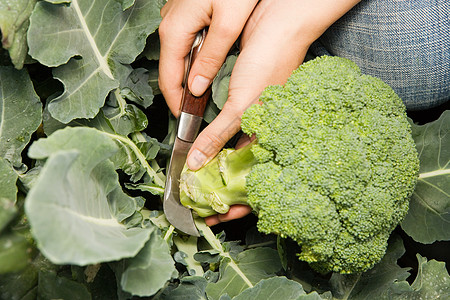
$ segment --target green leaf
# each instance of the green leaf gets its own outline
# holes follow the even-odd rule
[[[157,32],[153,34],[152,34],[148,37],[147,44],[146,48],[144,49],[143,54],[148,60],[155,60],[155,61],[159,60],[160,52],[160,42],[158,33]]]
[[[18,175],[4,159],[0,157],[0,215],[0,233],[12,219],[16,215],[17,211],[15,206],[17,191],[16,183]]]
[[[44,0],[44,1],[55,4],[68,4],[72,1],[70,0]]]
[[[419,155],[420,161],[420,173],[417,185],[414,193],[411,199],[409,211],[402,224],[402,229],[416,241],[428,244],[438,241],[446,240],[450,240],[450,146],[450,111],[446,110],[438,120],[421,126],[417,125],[412,125],[413,135]]]
[[[217,116],[220,112],[220,110],[217,106],[213,101],[208,101],[206,106],[203,118],[207,123],[211,123]]]
[[[158,77],[159,79],[159,71],[157,67],[154,67],[149,70],[149,74],[148,83],[151,87],[152,89],[153,95],[157,95],[162,93],[161,92],[159,88]]]
[[[204,273],[201,263],[194,259],[195,254],[198,252],[198,245],[197,247],[198,238],[194,236],[174,236],[173,240],[178,250],[182,257],[182,261],[176,261],[186,265],[189,275],[193,275],[202,276]]]
[[[147,160],[151,160],[155,159],[157,155],[161,148],[159,143],[158,140],[149,136],[143,132],[137,132],[133,134],[132,133],[131,138],[132,140],[140,150],[140,152],[144,155]]]
[[[102,110],[105,116],[108,120],[116,133],[125,136],[133,132],[138,132],[143,130],[147,127],[148,123],[147,117],[139,108],[132,104],[126,104],[123,113],[120,107],[112,107],[104,106]]]
[[[139,68],[133,70],[126,79],[125,82],[121,88],[121,93],[123,97],[147,109],[153,102],[154,97],[152,88],[149,83],[149,71],[143,68]]]
[[[96,117],[92,119],[78,119],[74,120],[67,124],[62,123],[51,116],[46,106],[43,113],[43,125],[45,134],[48,136],[58,130],[63,129],[67,126],[76,127],[88,127],[95,128],[101,131],[113,134],[116,134],[112,127],[110,123],[104,115],[101,110]]]
[[[15,272],[19,271],[27,266],[30,256],[30,252],[29,250],[30,246],[25,238],[18,234],[10,233],[11,234],[2,235],[0,238],[0,274],[11,272]]]
[[[264,247],[247,250],[242,252],[238,255],[235,265],[230,258],[224,258],[221,263],[220,268],[220,277],[217,282],[208,284],[206,291],[209,299],[219,299],[221,295],[228,294],[231,298],[239,294],[246,289],[252,287],[262,279],[268,278],[272,276],[281,269],[281,265],[277,251],[273,249]]]
[[[112,159],[117,168],[122,169],[126,174],[131,175],[131,181],[135,182],[143,178],[143,184],[149,187],[155,184],[159,189],[158,195],[161,189],[163,189],[165,184],[165,177],[154,159],[160,148],[159,143],[154,139],[149,137],[143,133],[135,132],[137,133],[132,134],[132,139],[118,135],[110,135],[111,138],[115,139],[121,150]]]
[[[128,228],[116,220],[110,210],[108,202],[114,201],[116,197],[127,198],[122,191],[112,162],[108,160],[118,149],[116,143],[106,135],[94,129],[78,127],[74,128],[69,127],[54,133],[48,138],[38,140],[30,147],[29,156],[38,159],[48,158],[39,176],[29,192],[25,204],[25,210],[31,226],[33,234],[42,253],[53,262],[59,264],[67,264],[84,265],[115,260],[136,255],[149,238],[151,230],[142,228]]]
[[[14,204],[14,202],[6,198],[1,198],[0,196],[0,233],[4,230],[10,221],[16,216],[17,212],[17,210]]]
[[[46,66],[58,67],[54,70],[54,76],[64,84],[65,90],[63,94],[54,99],[48,104],[48,108],[53,117],[66,124],[76,118],[91,118],[95,116],[103,105],[109,92],[123,85],[121,81],[127,78],[132,69],[126,66],[134,61],[137,56],[144,48],[147,36],[157,28],[161,19],[157,1],[136,0],[132,7],[123,11],[122,4],[117,1],[103,0],[72,0],[70,5],[57,5],[46,2],[39,2],[32,15],[28,38],[31,56]]]
[[[238,56],[236,55],[229,55],[216,76],[213,81],[212,86],[212,99],[219,109],[222,109],[224,105],[228,98],[228,92],[230,77]]]
[[[390,240],[387,252],[384,258],[370,270],[364,273],[347,275],[334,272],[330,280],[332,287],[333,296],[339,299],[384,299],[389,292],[392,285],[396,282],[406,280],[409,276],[408,268],[402,268],[397,265],[397,260],[406,252],[401,239],[397,236],[393,236]]]
[[[39,271],[38,295],[38,299],[80,299],[87,300],[91,299],[91,295],[87,289],[83,284],[70,280],[67,278],[59,276],[54,272],[44,271]]]
[[[170,250],[165,240],[155,231],[151,236],[149,240],[144,247],[135,257],[125,260],[125,269],[121,277],[120,283],[123,290],[133,295],[142,296],[149,296],[153,295],[164,286],[166,282],[172,278],[176,273],[175,264],[170,253]]]
[[[38,275],[39,269],[47,269],[47,267],[39,262],[43,258],[39,256],[31,263],[25,268],[19,272],[4,274],[0,277],[0,299],[17,300],[26,300],[37,299],[37,295]]]
[[[19,71],[11,67],[0,67],[0,157],[2,157],[16,167],[20,167],[22,159],[21,153],[30,140],[32,133],[37,129],[41,122],[42,118],[42,105],[34,90],[29,76],[25,70]]]
[[[129,218],[142,208],[141,203],[145,201],[142,197],[138,197],[134,198],[130,197],[124,193],[120,189],[116,189],[111,192],[115,194],[108,197],[108,201],[109,207],[113,216],[120,222],[126,221],[125,219]]]
[[[417,253],[418,265],[418,273],[416,278],[410,287],[408,282],[404,281],[396,283],[391,290],[391,294],[386,299],[404,300],[415,299],[446,299],[450,298],[450,278],[444,262],[439,262],[435,260],[426,261],[428,260]]]
[[[263,279],[259,283],[252,288],[247,289],[235,297],[231,298],[234,300],[248,300],[271,299],[293,299],[291,300],[309,299],[313,300],[314,299],[321,300],[322,298],[315,292],[307,295],[302,286],[302,285],[294,281],[290,280],[285,277],[271,277],[273,278]]]
[[[232,70],[237,59],[237,55],[229,55],[216,76],[213,81],[212,86],[212,101],[208,101],[205,110],[203,118],[206,122],[211,123],[220,112],[228,98],[228,93],[229,83],[231,75]]]
[[[160,148],[159,144],[156,139],[150,138],[144,133],[135,132],[131,135],[132,141],[130,138],[116,134],[110,122],[104,115],[102,111],[93,119],[79,119],[71,121],[67,126],[86,126],[95,128],[103,132],[116,142],[119,147],[119,151],[109,159],[113,162],[116,169],[122,169],[127,175],[132,175],[131,180],[135,182],[139,180],[144,176],[144,184],[149,187],[154,185],[157,189],[154,189],[155,193],[159,195],[163,189],[165,182],[165,178],[159,167],[154,160]],[[44,110],[44,128],[47,135],[66,126],[50,116],[51,115]],[[150,165],[146,160],[153,160]]]
[[[122,9],[125,10],[129,8],[134,4],[135,0],[116,0],[122,4]]]
[[[131,190],[138,190],[146,192],[150,192],[153,195],[160,196],[164,195],[164,188],[152,183],[143,183],[133,184],[127,183],[126,182],[125,187]]]
[[[29,25],[29,19],[37,0],[0,0],[0,27],[2,38],[2,45],[4,49],[8,49],[11,61],[17,69],[21,69],[26,59],[28,50],[27,41],[27,32]]]
[[[201,276],[187,276],[182,278],[179,285],[174,289],[166,293],[160,298],[167,300],[207,300],[206,296],[205,289],[208,283],[207,279]]]

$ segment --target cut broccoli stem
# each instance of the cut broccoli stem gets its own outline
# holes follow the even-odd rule
[[[204,217],[220,213],[222,214],[227,213],[231,205],[240,204],[247,204],[246,177],[250,171],[252,166],[258,163],[251,149],[254,143],[250,143],[244,147],[237,150],[231,149],[224,149],[213,159],[207,165],[196,171],[189,170],[185,167],[180,179],[180,201],[184,206],[192,208],[199,216]]]

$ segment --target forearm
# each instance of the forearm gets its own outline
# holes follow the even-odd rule
[[[258,5],[252,16],[249,20],[245,30],[253,34],[257,32],[262,34],[266,34],[271,31],[277,31],[285,40],[295,36],[305,44],[310,44],[323,34],[331,25],[357,4],[361,0],[289,0],[285,1],[269,0],[262,0]],[[260,22],[262,18],[265,22]],[[283,26],[275,26],[279,24]]]
[[[310,34],[305,36],[305,39],[312,43],[319,37],[334,23],[357,4],[361,1],[359,0],[307,0],[301,1],[302,9],[298,18],[304,18],[305,22],[301,22],[301,29],[302,34]]]

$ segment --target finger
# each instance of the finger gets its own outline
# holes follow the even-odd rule
[[[163,38],[161,38],[161,48],[159,64],[159,76],[158,81],[159,87],[164,96],[167,104],[172,113],[178,118],[183,91],[182,84],[185,70],[184,65],[184,56],[186,56],[186,48],[182,50],[182,46],[177,49],[173,49],[171,45],[165,42]]]
[[[261,91],[267,86],[273,84],[283,84],[293,71],[302,61],[307,49],[301,45],[293,45],[294,36],[290,37],[286,43],[285,39],[284,30],[275,29],[270,26],[266,26],[262,31],[257,27],[249,38],[236,61],[230,81],[228,99],[223,109],[213,122],[202,131],[194,143],[188,155],[187,162],[189,169],[197,170],[216,155],[230,138],[239,130],[242,113],[253,103],[257,103]]]
[[[211,216],[205,218],[205,223],[209,226],[213,226],[218,224],[222,222],[227,222],[236,219],[242,218],[251,213],[252,210],[250,206],[244,205],[233,205],[230,209],[226,214],[219,214]]]
[[[191,69],[188,81],[190,91],[195,95],[199,96],[203,94],[210,84],[225,60],[227,54],[241,33],[248,18],[258,1],[227,0],[229,1],[215,1],[213,7],[213,12],[207,36],[199,54]]]
[[[235,149],[238,149],[243,147],[251,143],[252,141],[256,139],[256,137],[255,135],[249,136],[244,134],[240,137],[235,146]]]
[[[246,205],[242,205],[238,204],[239,205],[235,205],[231,206],[230,210],[225,214],[220,214],[219,213],[218,218],[220,222],[225,222],[241,218],[251,213],[252,209],[250,206]]]
[[[212,226],[216,225],[220,223],[220,221],[218,217],[218,215],[212,215],[214,216],[205,217],[205,221],[206,225],[211,226]]]
[[[239,131],[242,114],[252,103],[257,103],[261,92],[266,85],[265,77],[261,78],[264,68],[262,68],[251,59],[249,64],[244,55],[239,57],[237,61],[230,80],[229,97],[222,110],[216,118],[199,134],[191,148],[187,158],[187,165],[192,170],[197,170],[214,157],[223,147],[227,141]],[[244,56],[244,61],[239,59]]]
[[[226,104],[223,110],[209,126],[208,126],[199,134],[191,148],[187,158],[187,165],[192,170],[196,170],[203,166],[208,161],[211,159],[222,149],[226,142],[238,132],[240,128],[240,122],[243,109],[229,109]]]
[[[159,27],[160,45],[159,74],[159,86],[172,113],[178,117],[183,90],[182,85],[185,72],[185,58],[190,51],[197,32],[209,24],[209,19],[208,8],[204,8],[198,9],[198,5],[184,5],[182,1],[178,6],[174,5],[170,6],[161,12],[164,17]],[[190,16],[187,21],[185,16]]]

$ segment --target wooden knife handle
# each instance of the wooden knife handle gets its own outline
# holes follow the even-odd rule
[[[187,86],[187,79],[185,85],[183,98],[182,100],[181,111],[191,114],[196,116],[203,117],[204,112],[205,110],[206,104],[211,94],[211,86],[206,90],[204,94],[198,97],[192,95]],[[200,43],[191,50],[191,56],[186,77],[187,78],[189,75],[190,68],[194,62],[198,55],[202,46],[204,40],[206,36],[206,30],[203,30],[201,34],[202,34],[202,39]]]

